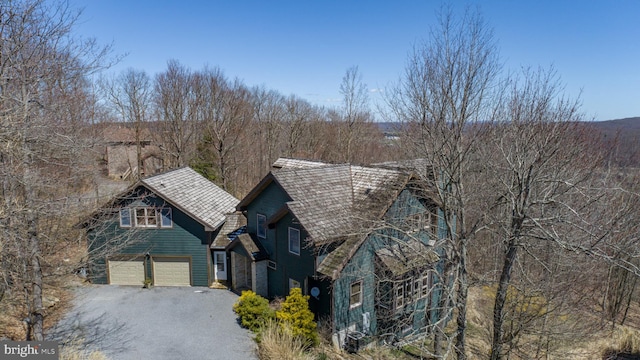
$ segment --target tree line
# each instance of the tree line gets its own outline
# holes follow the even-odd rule
[[[142,70],[129,69],[116,76],[100,81],[100,88],[107,102],[102,122],[123,122],[133,127],[138,137],[142,131],[149,131],[156,144],[160,146],[166,168],[191,166],[225,189],[239,196],[243,195],[268,172],[272,163],[280,156],[323,160],[329,162],[346,162],[362,164],[392,159],[394,145],[386,140],[375,124],[368,102],[368,90],[357,67],[348,68],[339,89],[343,97],[343,106],[328,109],[314,105],[295,95],[286,96],[264,86],[248,87],[237,79],[230,79],[218,68],[205,67],[200,70],[189,69],[175,60],[169,60],[166,70],[152,78]]]

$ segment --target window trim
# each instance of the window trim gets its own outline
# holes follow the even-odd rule
[[[173,216],[171,207],[136,206],[132,207],[124,207],[119,210],[119,224],[121,228],[132,228],[155,229],[169,229],[173,228]],[[123,223],[123,219],[127,218],[126,214],[128,211],[129,224]],[[144,223],[138,221],[144,219]]]
[[[363,302],[363,281],[364,280],[360,279],[350,283],[349,290],[349,308],[351,309],[356,308],[361,306]],[[355,293],[354,294],[353,289],[354,285],[359,285],[359,291]],[[355,295],[359,296],[358,297],[358,301],[354,303],[352,303],[352,299]]]
[[[119,209],[119,224],[121,228],[130,228],[133,226],[131,216],[131,208],[126,207]],[[123,218],[128,218],[128,225],[124,224],[123,223]],[[128,215],[122,216],[125,211]]]
[[[289,253],[299,256],[300,256],[301,251],[300,240],[300,230],[295,228],[289,227],[288,230],[288,247]],[[296,233],[297,233],[297,254],[292,248],[292,231]]]
[[[267,235],[266,222],[266,215],[258,213],[256,213],[256,233],[258,238],[266,239]],[[261,224],[262,221],[262,226]]]
[[[158,220],[157,209],[154,207],[134,207],[134,213],[135,227],[140,228],[159,228]],[[139,217],[145,219],[145,223],[141,225],[138,221]],[[155,224],[149,224],[149,219],[155,219]],[[144,211],[144,215],[140,216],[138,215],[138,211]],[[149,215],[149,211],[153,211],[153,216]]]

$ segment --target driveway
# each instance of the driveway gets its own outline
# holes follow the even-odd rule
[[[238,297],[234,294],[226,290],[192,287],[156,287],[149,289],[134,287],[103,285],[92,285],[78,288],[73,308],[57,326],[49,332],[48,338],[64,341],[66,339],[83,339],[86,348],[101,350],[110,360],[168,359],[217,359],[234,360],[255,359],[255,344],[249,332],[238,325],[232,306]]]

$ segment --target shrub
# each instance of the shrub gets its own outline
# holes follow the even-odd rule
[[[269,306],[268,300],[253,292],[254,291],[246,290],[248,291],[243,291],[240,297],[233,307],[234,312],[239,316],[242,326],[249,329],[254,332],[258,332],[266,323],[274,318],[274,311]]]
[[[279,321],[282,329],[285,331],[290,331],[293,336],[302,338],[310,345],[317,345],[318,341],[318,337],[316,323],[313,321],[314,317],[313,313],[309,310],[308,302],[309,296],[303,296],[300,288],[293,288],[282,304],[281,309],[276,312],[276,317]]]

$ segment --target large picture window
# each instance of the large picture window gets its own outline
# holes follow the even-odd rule
[[[300,255],[300,231],[297,229],[293,228],[289,228],[288,230],[288,234],[289,252],[296,255]]]
[[[257,236],[260,238],[266,238],[266,216],[262,214],[257,214],[257,222],[256,226],[257,230]]]
[[[396,309],[400,309],[407,305],[420,299],[428,297],[429,293],[430,293],[431,283],[430,271],[425,271],[423,274],[403,279],[398,280],[394,282],[394,305]]]

